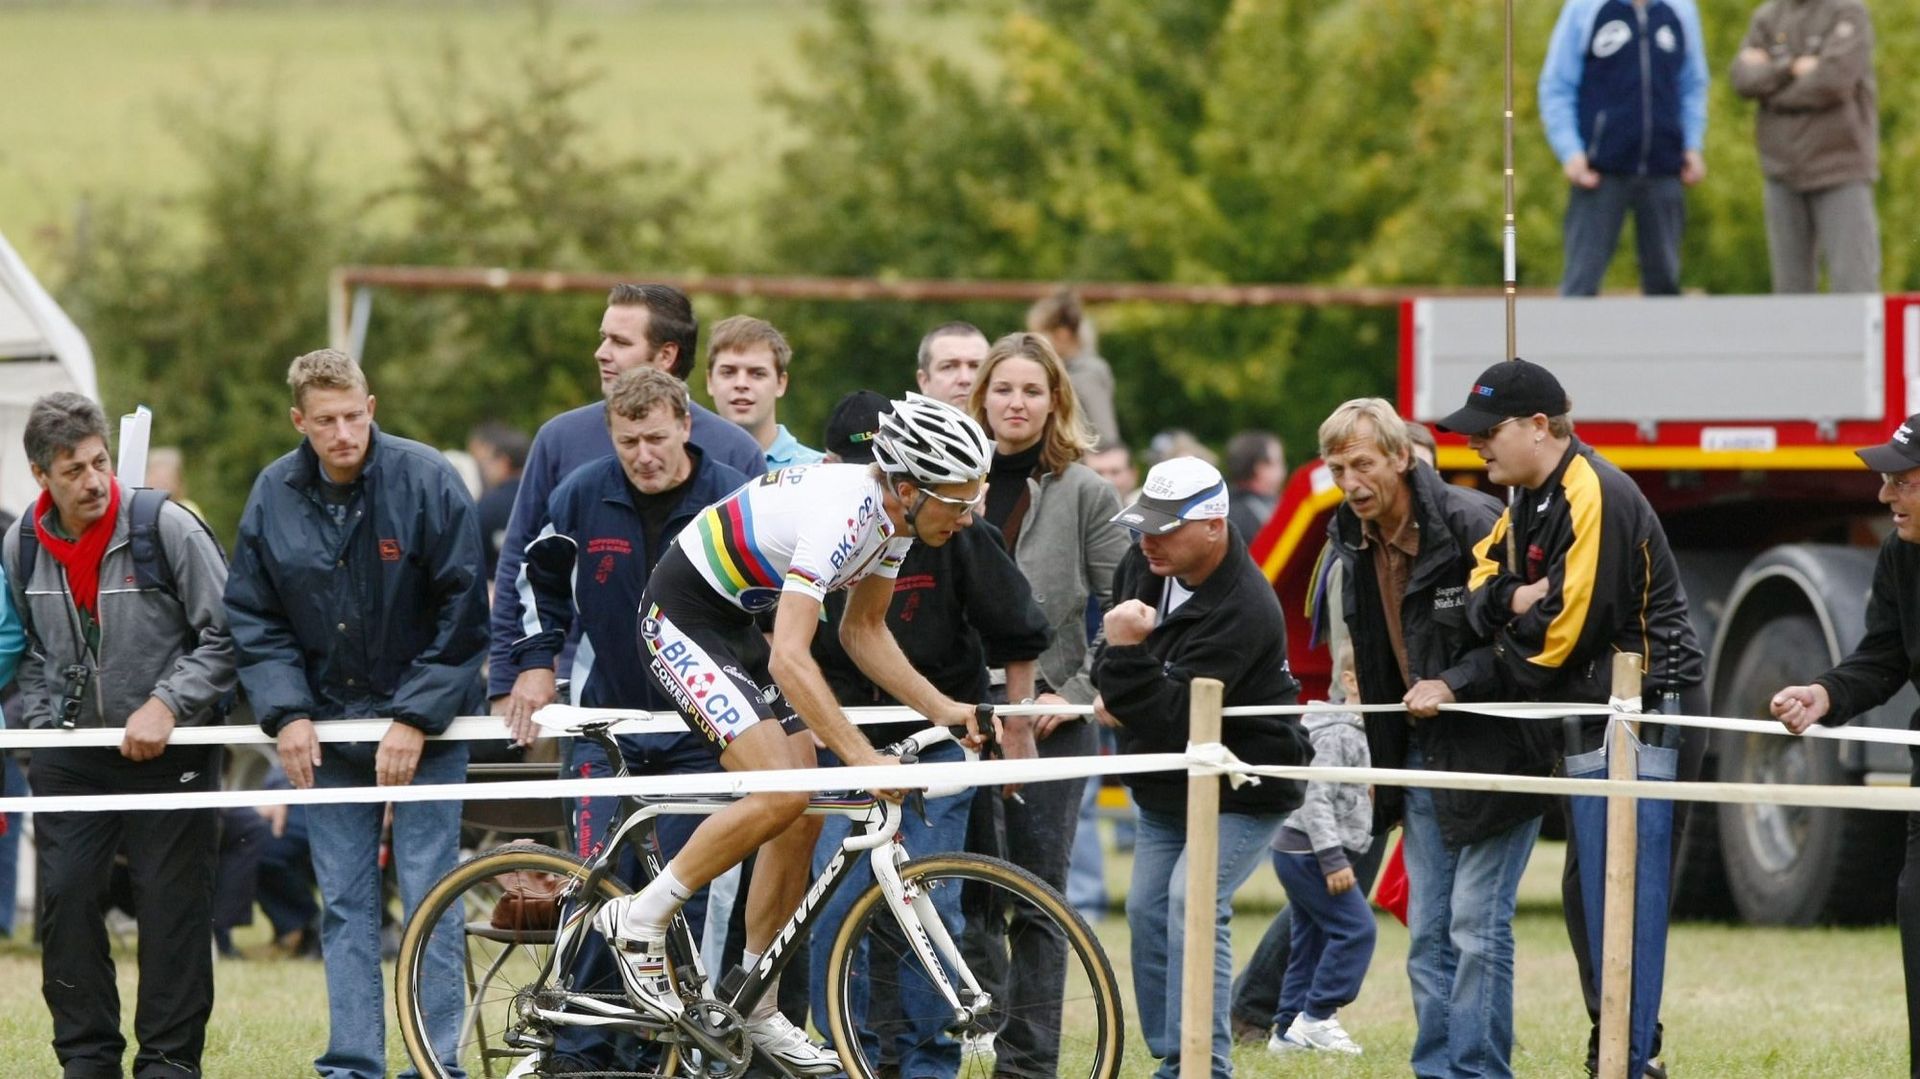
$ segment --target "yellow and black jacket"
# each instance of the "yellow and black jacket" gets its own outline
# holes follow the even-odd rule
[[[1494,641],[1497,668],[1508,699],[1604,702],[1609,698],[1612,654],[1624,650],[1644,656],[1646,695],[1698,685],[1703,679],[1702,654],[1690,622],[1676,564],[1656,514],[1630,478],[1575,438],[1552,476],[1537,490],[1524,490],[1475,547],[1476,565],[1469,582],[1468,616],[1474,628]],[[1551,582],[1544,598],[1523,615],[1511,615],[1512,592],[1543,577]],[[1508,528],[1517,536],[1518,571],[1506,564]]]

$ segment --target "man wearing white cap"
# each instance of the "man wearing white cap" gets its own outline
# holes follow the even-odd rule
[[[1112,519],[1139,534],[1140,542],[1123,557],[1114,579],[1115,606],[1107,613],[1093,674],[1100,695],[1094,706],[1101,722],[1118,728],[1121,753],[1183,752],[1188,740],[1189,686],[1197,676],[1222,680],[1226,705],[1277,706],[1296,703],[1299,686],[1288,669],[1284,619],[1273,590],[1227,522],[1228,489],[1218,469],[1194,457],[1165,460],[1150,471],[1140,496]],[[1169,1079],[1179,1072],[1181,979],[1170,961],[1184,950],[1186,778],[1175,772],[1127,777],[1139,810],[1134,869],[1127,902],[1136,1001],[1147,1048],[1163,1061],[1157,1075]],[[1270,780],[1236,789],[1221,780],[1212,1074],[1218,1079],[1231,1075],[1229,1029],[1231,896],[1258,865],[1285,814],[1301,804],[1300,783]],[[1299,764],[1309,757],[1305,735],[1294,717],[1258,716],[1226,719],[1220,740],[1242,760],[1264,764]]]

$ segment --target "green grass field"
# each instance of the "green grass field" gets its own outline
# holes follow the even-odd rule
[[[1665,1013],[1672,1074],[1692,1079],[1768,1076],[1863,1078],[1905,1074],[1905,1023],[1897,936],[1891,928],[1848,930],[1782,930],[1684,924],[1673,935]],[[325,1040],[324,984],[318,963],[257,958],[221,964],[205,1067],[208,1075],[274,1079],[303,1076]],[[1515,1072],[1521,1076],[1575,1076],[1584,1050],[1585,1026],[1557,904],[1561,846],[1543,842],[1523,883],[1518,938]],[[1413,1032],[1404,967],[1407,937],[1402,926],[1383,915],[1378,947],[1362,998],[1342,1013],[1343,1023],[1367,1051],[1361,1058],[1273,1058],[1262,1049],[1242,1049],[1235,1058],[1238,1074],[1255,1079],[1290,1076],[1381,1077],[1404,1075]],[[23,943],[0,944],[0,1075],[51,1074],[50,1023],[38,996],[38,953]],[[1244,962],[1282,897],[1270,871],[1261,869],[1241,894],[1233,928],[1237,957]],[[1126,1075],[1146,1077],[1153,1067],[1138,1036],[1127,969],[1128,935],[1124,918],[1113,914],[1097,927],[1122,981],[1130,1030]],[[122,997],[131,1007],[133,956],[120,959]],[[1109,866],[1115,895],[1122,894],[1127,862],[1115,858]]]
[[[496,69],[533,24],[528,5],[514,2],[314,3],[13,3],[0,0],[0,83],[7,103],[0,110],[0,229],[36,263],[75,225],[89,196],[127,192],[158,203],[190,182],[190,159],[168,125],[168,110],[183,108],[247,121],[264,113],[320,152],[323,175],[347,195],[365,194],[395,180],[404,149],[388,105],[393,87],[418,103],[433,84],[443,44],[456,43],[477,73]],[[591,36],[580,62],[606,73],[584,100],[606,145],[622,153],[649,152],[712,162],[716,193],[735,200],[755,190],[789,142],[778,115],[763,103],[767,88],[798,73],[797,34],[820,20],[817,7],[802,0],[562,0],[552,6],[556,34]],[[969,16],[935,16],[905,8],[888,17],[924,41],[953,41],[961,53],[976,47]]]

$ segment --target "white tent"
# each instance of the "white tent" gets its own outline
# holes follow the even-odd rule
[[[17,515],[39,494],[22,449],[21,436],[28,409],[36,398],[53,391],[73,390],[99,400],[93,356],[83,335],[37,280],[4,236],[0,236],[0,507]]]

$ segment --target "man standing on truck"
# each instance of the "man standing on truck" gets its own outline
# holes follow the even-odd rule
[[[1882,482],[1878,500],[1891,511],[1893,528],[1881,545],[1866,613],[1866,632],[1850,655],[1807,685],[1786,686],[1771,699],[1770,710],[1794,735],[1816,724],[1840,725],[1890,700],[1904,683],[1920,684],[1920,585],[1920,414],[1909,416],[1886,444],[1855,451],[1868,468],[1879,472]],[[1920,817],[1909,813],[1905,863],[1898,879],[1897,909],[1907,996],[1911,1075],[1920,1079],[1920,1009],[1915,991],[1920,982]],[[1920,786],[1920,756],[1915,757],[1914,783]],[[1920,714],[1916,714],[1913,725],[1920,729]]]
[[[1610,699],[1611,655],[1618,650],[1643,656],[1648,712],[1705,713],[1702,653],[1688,618],[1685,594],[1660,521],[1633,480],[1574,436],[1568,397],[1555,377],[1543,367],[1518,359],[1494,364],[1479,376],[1462,407],[1437,424],[1441,430],[1464,434],[1494,482],[1518,489],[1517,497],[1476,546],[1466,611],[1472,630],[1493,643],[1497,686],[1480,699],[1604,703]],[[1563,881],[1564,914],[1594,1031],[1589,1042],[1589,1070],[1597,1058],[1598,985],[1581,895],[1576,848],[1569,844]],[[1570,755],[1599,748],[1605,728],[1602,717],[1589,717],[1569,740]],[[1681,741],[1679,779],[1698,778],[1705,740],[1694,738]],[[1685,819],[1683,802],[1674,807],[1673,829],[1679,834]],[[1650,1057],[1660,1051],[1656,1032]]]
[[[1616,248],[1627,210],[1633,210],[1642,290],[1647,295],[1671,295],[1679,292],[1680,248],[1685,222],[1685,188],[1701,182],[1707,172],[1702,153],[1707,120],[1707,68],[1696,0],[1567,0],[1554,30],[1538,82],[1539,111],[1550,144],[1571,186],[1564,224],[1565,266],[1560,291],[1563,296],[1592,296],[1598,292]]]
[[[1879,291],[1881,256],[1873,190],[1878,177],[1877,88],[1873,68],[1873,31],[1868,9],[1860,0],[1767,0],[1754,12],[1747,35],[1730,71],[1734,91],[1757,102],[1755,131],[1761,165],[1773,287],[1775,293],[1809,293],[1817,290],[1819,263],[1825,263],[1833,293],[1871,293]]]

